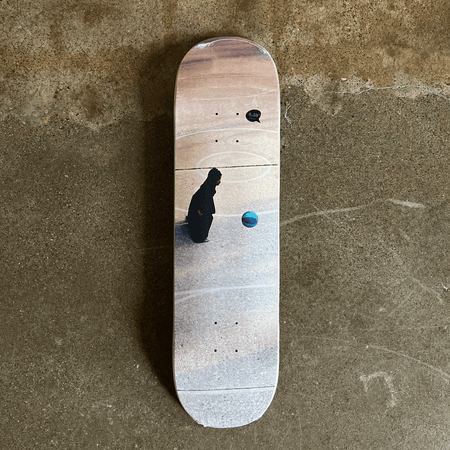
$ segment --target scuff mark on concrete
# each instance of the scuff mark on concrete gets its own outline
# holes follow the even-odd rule
[[[384,379],[388,388],[391,397],[388,403],[389,408],[396,406],[397,402],[397,392],[394,386],[392,376],[391,376],[385,372],[378,372],[365,376],[363,375],[359,377],[363,384],[365,393],[368,393],[369,387],[369,383],[372,379],[380,377]]]
[[[412,208],[426,208],[426,206],[420,203],[411,202],[407,201],[403,201],[391,198],[389,198],[388,201],[390,201],[390,202],[398,205],[407,207]]]

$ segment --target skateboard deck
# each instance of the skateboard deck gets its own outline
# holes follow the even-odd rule
[[[259,419],[268,408],[275,394],[278,378],[279,354],[279,178],[280,116],[279,85],[276,67],[268,52],[261,46],[249,40],[236,37],[220,37],[201,42],[190,50],[181,62],[177,75],[175,94],[175,195],[174,230],[174,309],[173,370],[176,392],[183,407],[196,422],[208,427],[227,428],[242,426]]]

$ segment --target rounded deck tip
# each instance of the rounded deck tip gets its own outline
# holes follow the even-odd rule
[[[203,391],[178,391],[177,394],[182,405],[191,417],[198,423],[206,427],[219,428],[232,428],[246,425],[259,419],[268,408],[275,394],[276,386],[268,387],[241,389],[217,390]]]

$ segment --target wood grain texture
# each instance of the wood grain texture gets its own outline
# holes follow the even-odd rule
[[[263,103],[267,112],[258,125],[258,129],[279,133],[279,89],[278,78],[275,66],[268,52],[260,46],[246,39],[227,37],[201,42],[185,56],[179,68],[176,85],[175,105],[176,138],[188,134],[207,130],[239,127],[243,129],[242,114],[253,108],[257,108]],[[247,123],[246,128],[251,129],[256,128]],[[274,147],[274,154],[278,153]]]
[[[179,399],[185,409],[197,422],[206,426],[222,428],[242,426],[260,418],[269,406],[275,393],[278,377],[279,327],[279,89],[276,67],[266,50],[245,38],[223,37],[202,42],[189,51],[181,63],[177,78],[175,98],[175,198],[174,363],[174,379]],[[190,241],[184,218],[192,195],[205,179],[210,167],[217,167],[223,174],[215,196],[216,212],[209,242],[196,245]],[[241,217],[245,211],[255,211],[259,217],[258,225],[251,230],[242,226]],[[260,122],[250,122],[244,115],[253,108],[261,111]]]

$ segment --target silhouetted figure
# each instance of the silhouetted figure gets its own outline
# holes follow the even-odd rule
[[[207,179],[204,182],[193,196],[190,203],[188,214],[188,218],[189,230],[192,240],[197,243],[204,242],[207,238],[213,219],[213,215],[215,212],[215,207],[213,197],[216,192],[216,187],[221,183],[221,173],[218,169],[214,168],[209,171]]]

